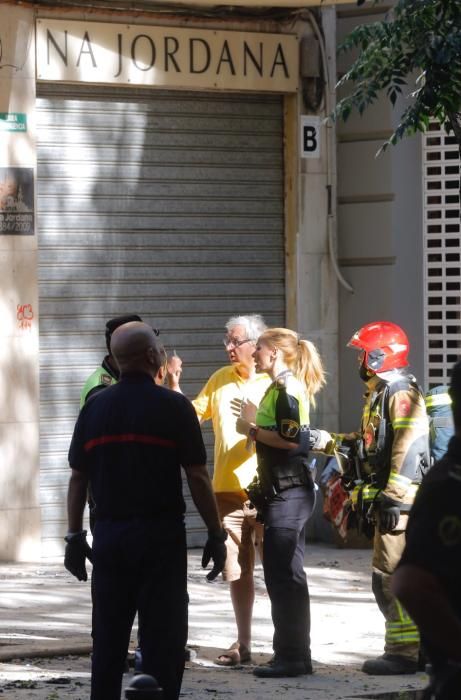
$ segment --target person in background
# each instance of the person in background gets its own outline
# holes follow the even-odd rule
[[[311,430],[309,426],[309,409],[317,393],[325,383],[323,364],[313,343],[300,339],[294,331],[283,328],[271,328],[262,333],[258,340],[253,354],[256,372],[268,374],[272,382],[257,409],[248,403],[244,404],[241,417],[237,418],[237,430],[255,443],[257,458],[257,477],[248,488],[249,497],[257,507],[264,525],[263,550],[263,565],[265,581],[270,599],[274,629],[273,643],[274,655],[270,662],[256,667],[253,672],[257,677],[266,678],[303,675],[312,673],[310,642],[310,604],[308,587],[304,569],[305,527],[313,511],[315,503],[314,477],[308,460],[310,448],[322,449],[330,442],[331,436],[324,431]]]
[[[228,532],[226,565],[223,571],[223,578],[230,583],[230,592],[237,628],[237,640],[214,660],[220,666],[234,666],[251,661],[251,622],[255,595],[253,574],[255,559],[255,549],[261,547],[263,528],[256,520],[256,510],[248,499],[245,489],[256,473],[256,456],[246,449],[246,440],[236,431],[234,411],[239,410],[243,401],[248,400],[258,405],[270,384],[268,374],[256,373],[253,355],[256,341],[266,327],[263,318],[258,314],[231,317],[226,324],[226,333],[223,341],[230,363],[213,373],[196,398],[192,402],[201,423],[211,419],[214,432],[214,463],[213,486],[223,527]],[[181,359],[173,356],[169,358],[167,379],[169,387],[180,392]]]
[[[426,693],[427,700],[458,700],[461,696],[461,454],[461,361],[452,368],[450,388],[455,434],[450,441],[446,455],[432,467],[423,480],[410,513],[406,533],[406,542],[402,557],[393,576],[391,586],[394,594],[409,613],[417,625],[421,634],[423,649],[430,662],[431,683]]]
[[[111,352],[110,343],[112,334],[117,328],[125,323],[136,321],[142,323],[142,318],[135,314],[129,314],[116,317],[107,321],[105,328],[105,340],[108,354],[103,359],[101,364],[87,379],[81,391],[80,398],[80,409],[90,397],[99,391],[117,382],[119,378],[119,370]]]
[[[69,463],[72,469],[68,494],[68,531],[66,538],[65,567],[81,581],[87,578],[85,559],[91,557],[93,563],[94,629],[92,665],[91,700],[119,700],[123,670],[135,612],[139,612],[142,672],[155,676],[163,690],[165,700],[178,700],[184,667],[184,648],[187,637],[187,563],[184,518],[185,506],[182,490],[181,466],[184,470],[193,500],[208,529],[208,537],[202,561],[204,568],[212,558],[215,566],[206,578],[213,581],[223,568],[226,554],[225,540],[227,536],[221,525],[206,465],[206,455],[199,425],[194,409],[186,398],[154,383],[164,358],[153,331],[146,323],[133,322],[124,324],[114,331],[110,346],[121,372],[119,381],[86,403],[78,417],[69,451]],[[92,552],[88,547],[82,521],[88,483],[94,496],[96,518]]]

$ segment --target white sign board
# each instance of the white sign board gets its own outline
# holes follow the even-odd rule
[[[45,81],[83,82],[170,88],[269,91],[281,93],[295,92],[298,86],[299,60],[298,41],[295,35],[191,28],[134,25],[40,18],[36,24],[36,60],[37,80]]]
[[[301,158],[320,158],[321,121],[319,116],[303,116],[301,118],[301,123],[300,138],[301,142],[300,146]]]

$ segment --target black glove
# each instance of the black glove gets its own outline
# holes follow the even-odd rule
[[[380,533],[385,534],[395,530],[398,524],[400,517],[400,503],[382,494],[381,493],[377,501],[378,506],[379,528]]]
[[[225,543],[227,539],[227,532],[223,529],[220,531],[212,533],[208,532],[208,538],[203,551],[202,560],[202,568],[206,568],[211,558],[214,564],[212,569],[206,576],[207,581],[211,582],[222,572],[226,560],[227,550]]]
[[[92,559],[92,550],[88,544],[86,538],[87,530],[82,530],[81,532],[68,534],[65,538],[66,544],[64,560],[64,565],[67,570],[80,581],[87,581],[86,561],[87,557],[91,563]]]

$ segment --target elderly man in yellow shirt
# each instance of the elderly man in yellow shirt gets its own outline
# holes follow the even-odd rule
[[[218,665],[233,666],[251,661],[251,624],[255,593],[253,573],[255,558],[255,548],[262,544],[263,526],[256,521],[256,510],[249,501],[244,489],[256,474],[256,455],[246,449],[246,439],[236,431],[235,414],[232,407],[243,401],[249,401],[258,406],[271,381],[267,374],[256,374],[253,356],[256,341],[267,327],[259,314],[231,317],[226,325],[226,335],[223,341],[231,363],[214,372],[193,402],[200,422],[211,420],[215,437],[213,486],[223,527],[228,531],[226,564],[223,573],[223,579],[230,582],[230,591],[237,627],[237,640],[215,660]],[[181,367],[179,358],[172,358],[168,370],[168,382],[171,389],[178,390]]]

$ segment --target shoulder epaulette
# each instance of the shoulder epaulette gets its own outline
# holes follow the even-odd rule
[[[100,377],[100,384],[107,386],[112,384],[113,378],[108,374],[101,374]]]
[[[401,377],[392,382],[388,383],[388,387],[389,397],[393,396],[397,392],[399,391],[412,389],[417,391],[418,393],[422,394],[422,391],[418,384],[417,380],[412,374],[408,374]]]

